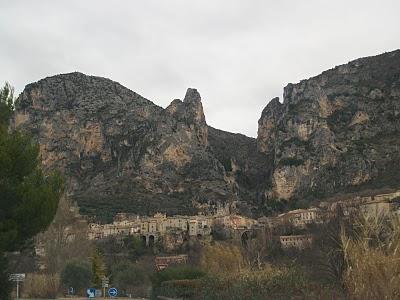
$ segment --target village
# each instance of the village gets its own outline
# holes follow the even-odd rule
[[[253,219],[236,214],[219,213],[211,215],[179,216],[181,215],[169,216],[165,214],[158,213],[151,217],[122,213],[117,214],[111,224],[88,223],[88,240],[97,240],[112,236],[120,236],[135,235],[140,236],[146,246],[151,246],[161,239],[170,241],[168,248],[173,249],[176,243],[180,244],[188,238],[205,239],[211,240],[215,228],[222,229],[229,233],[230,238],[241,240],[244,244],[254,233],[263,229],[273,233],[275,228],[282,226],[290,226],[307,231],[307,224],[320,224],[326,222],[334,216],[340,208],[345,218],[355,214],[360,213],[366,217],[395,215],[400,216],[400,190],[392,193],[380,194],[372,196],[360,196],[333,202],[321,202],[315,207],[293,210],[271,217],[264,217]],[[282,249],[294,248],[301,249],[311,245],[313,238],[312,234],[305,233],[300,235],[278,235]],[[169,239],[172,235],[175,239]]]
[[[67,206],[68,214],[73,215],[73,219],[61,226],[56,226],[57,230],[52,234],[57,242],[49,245],[44,236],[38,236],[35,242],[35,264],[39,272],[50,272],[54,266],[55,261],[51,256],[62,253],[61,248],[73,245],[67,252],[76,248],[78,252],[90,249],[102,249],[102,258],[108,261],[111,271],[113,262],[125,259],[130,259],[139,265],[145,263],[147,271],[157,273],[172,266],[191,266],[197,263],[192,260],[209,247],[228,247],[226,249],[241,249],[241,255],[247,255],[250,259],[255,252],[255,263],[260,263],[259,251],[265,251],[262,245],[268,245],[279,252],[270,252],[282,257],[293,255],[298,258],[318,244],[320,231],[332,221],[338,220],[338,216],[351,223],[358,217],[362,216],[366,219],[383,218],[400,218],[400,189],[391,192],[370,194],[366,196],[360,195],[328,199],[308,208],[291,210],[271,216],[264,216],[256,219],[233,213],[227,213],[226,209],[217,210],[216,214],[180,215],[169,216],[164,213],[157,213],[152,216],[143,216],[122,212],[115,215],[112,223],[90,222],[88,217],[80,215],[78,206]],[[129,256],[136,249],[142,249],[140,253]],[[127,244],[125,242],[135,240],[138,244]],[[54,244],[60,244],[60,248],[54,248]],[[111,248],[103,247],[108,244],[114,246]],[[84,245],[91,245],[87,249]]]

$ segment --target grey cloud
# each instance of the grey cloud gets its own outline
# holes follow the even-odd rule
[[[290,82],[295,82],[318,74],[324,70],[360,57],[400,48],[400,20],[398,16],[400,5],[399,1],[346,0],[331,1],[321,0],[298,1],[226,0],[174,0],[118,1],[88,0],[59,1],[45,0],[39,1],[19,0],[0,3],[0,82],[9,81],[21,92],[24,85],[50,75],[75,71],[111,78],[162,106],[167,106],[173,98],[182,98],[187,87],[196,87],[201,93],[208,123],[216,128],[256,136],[258,119],[264,106],[275,96],[282,96],[283,87]]]

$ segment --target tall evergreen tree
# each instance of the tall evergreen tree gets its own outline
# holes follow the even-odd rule
[[[61,177],[56,174],[44,174],[40,168],[39,147],[26,135],[20,132],[8,130],[8,125],[13,112],[13,88],[7,83],[0,91],[0,287],[0,299],[9,299],[9,285],[7,273],[7,261],[4,256],[6,251],[16,251],[22,248],[25,242],[44,229],[51,223],[56,211],[59,199],[62,193],[63,186]]]
[[[93,284],[97,287],[101,287],[102,278],[106,275],[106,268],[103,257],[102,256],[98,249],[94,249],[91,259],[92,265],[92,274],[93,278],[92,280]]]

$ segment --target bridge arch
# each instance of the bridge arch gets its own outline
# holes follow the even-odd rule
[[[248,245],[248,241],[250,240],[252,236],[251,237],[251,232],[250,230],[246,230],[241,233],[241,242],[243,246],[247,246]]]
[[[153,235],[149,235],[148,238],[148,245],[149,247],[153,247],[155,243],[155,236]]]

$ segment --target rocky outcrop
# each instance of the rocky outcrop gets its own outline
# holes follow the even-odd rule
[[[102,218],[111,217],[114,212],[123,211],[149,214],[158,211],[165,211],[171,214],[184,213],[192,213],[198,210],[209,210],[214,211],[218,208],[233,208],[238,196],[231,189],[231,185],[226,179],[224,167],[213,155],[208,145],[208,127],[205,120],[200,95],[195,89],[188,89],[183,101],[175,100],[165,109],[160,107],[117,83],[107,79],[85,75],[80,73],[72,73],[47,78],[27,86],[16,102],[16,112],[14,118],[14,127],[30,132],[39,143],[41,156],[46,169],[58,169],[67,177],[67,192],[80,206],[83,213],[98,216]]]
[[[231,189],[238,197],[238,201],[237,205],[239,210],[243,213],[251,215],[258,215],[262,212],[258,209],[263,205],[266,199],[264,195],[265,191],[270,189],[270,181],[273,164],[273,158],[270,154],[261,152],[257,150],[257,140],[240,134],[231,133],[209,127],[209,144],[213,154],[224,167],[226,181],[231,184]]]
[[[372,57],[362,58],[324,72],[320,75],[285,87],[283,104],[276,98],[271,101],[264,110],[259,121],[258,138],[258,148],[260,152],[274,155],[274,165],[271,179],[272,187],[271,197],[289,199],[311,196],[318,198],[341,191],[362,188],[372,188],[399,184],[400,172],[393,167],[400,165],[400,50]]]

